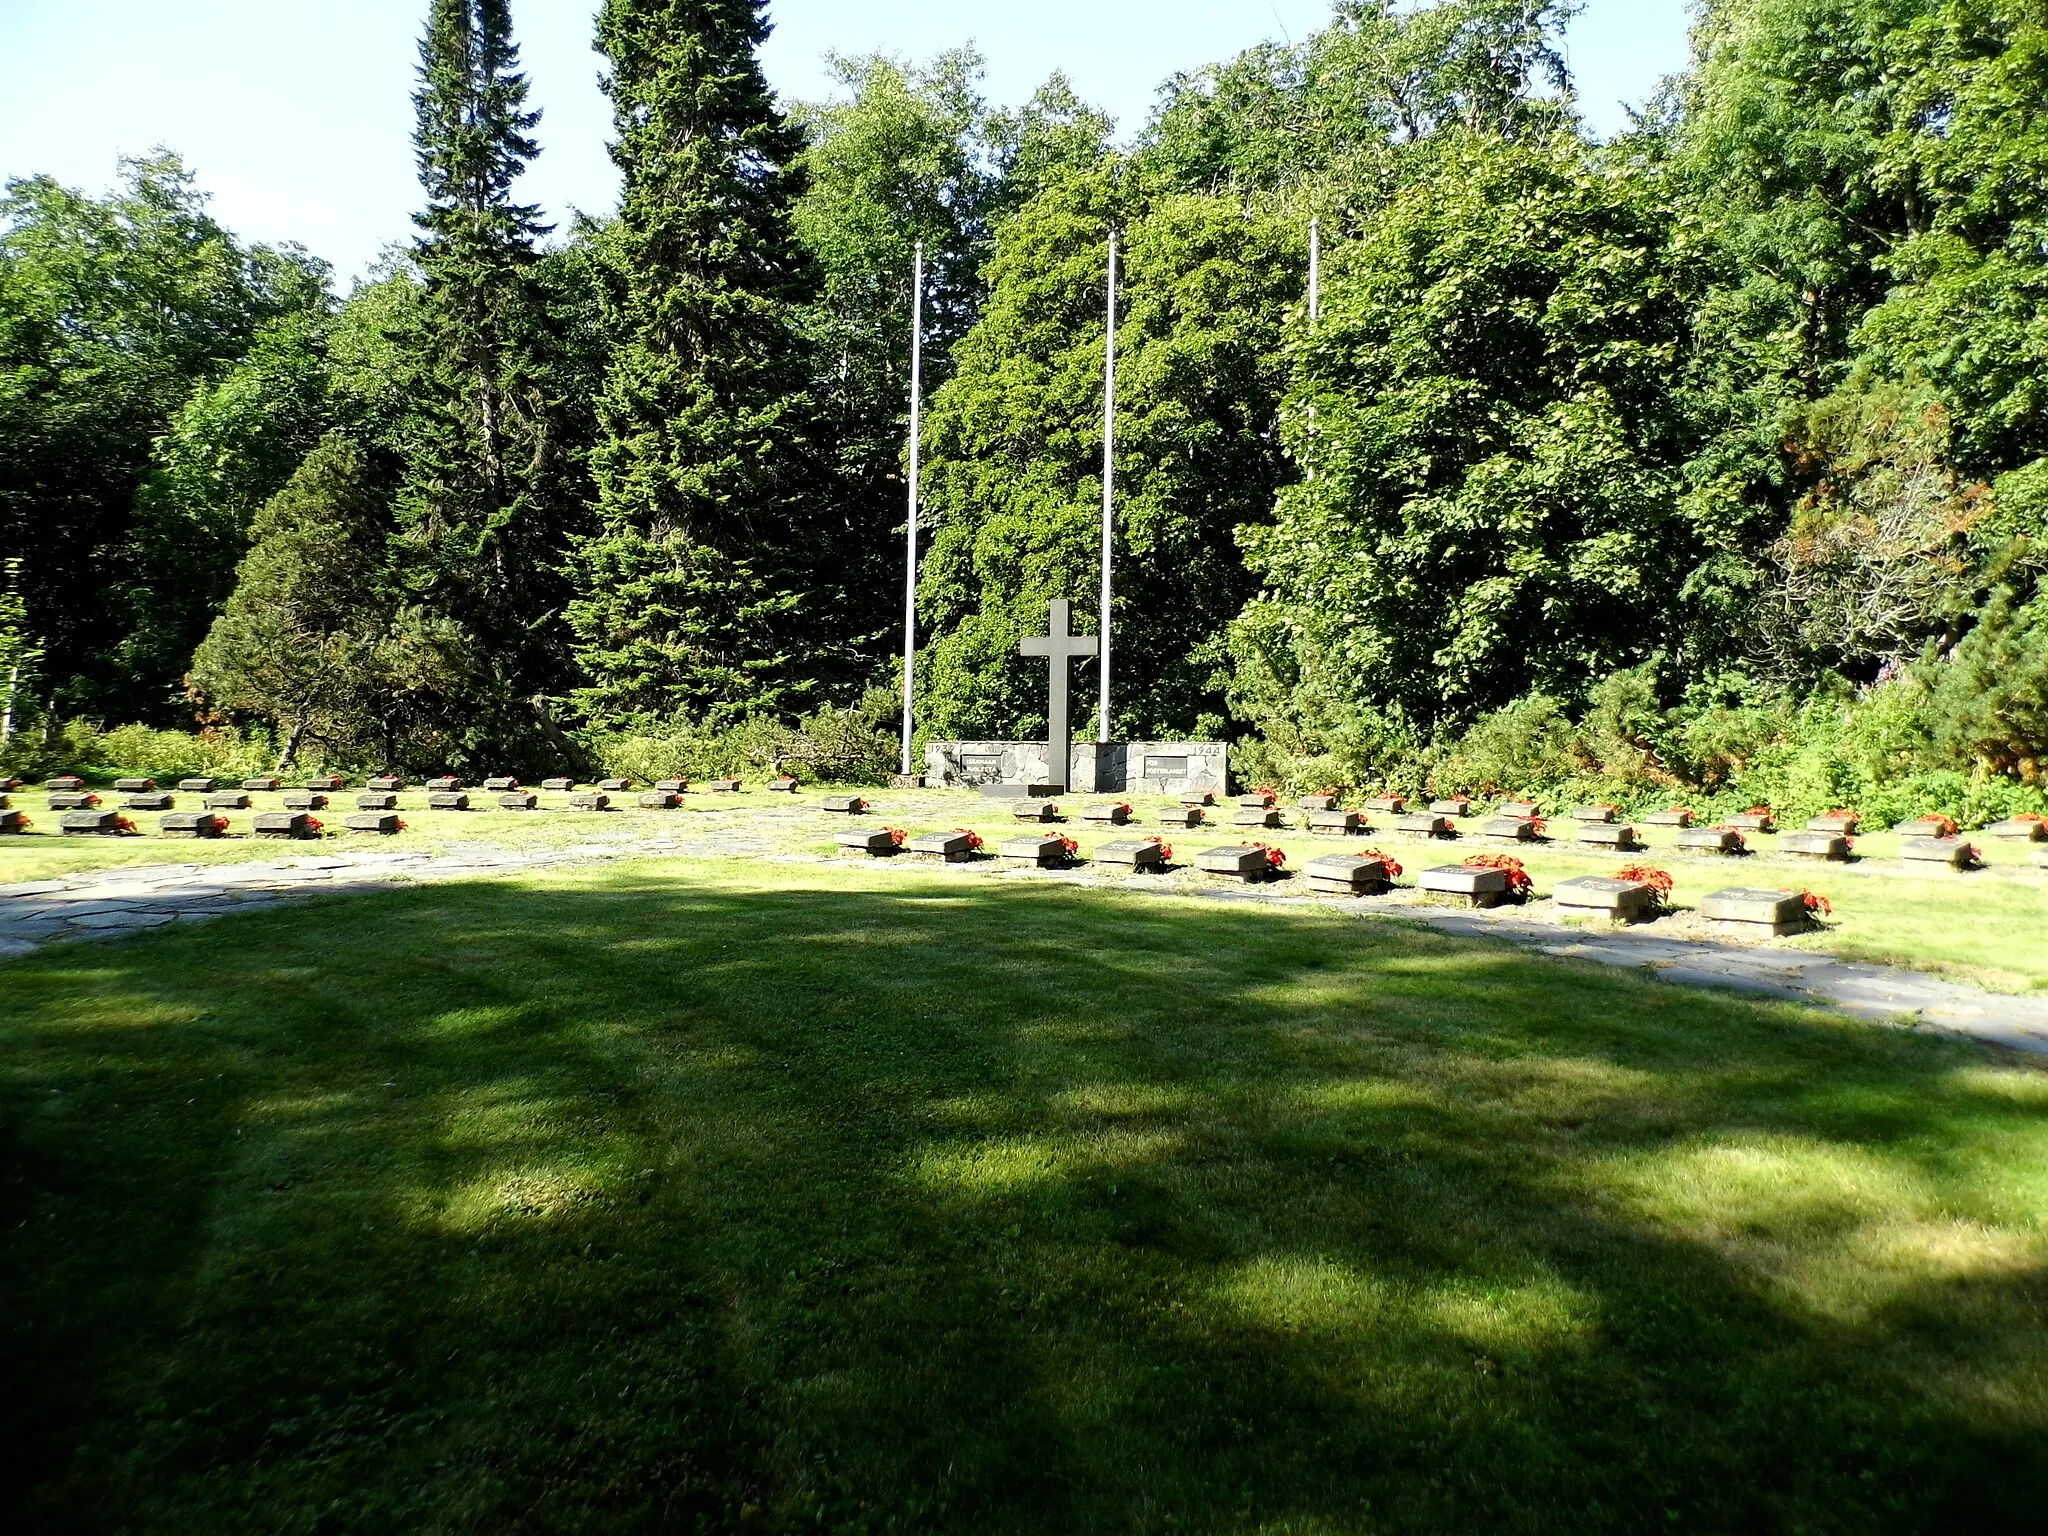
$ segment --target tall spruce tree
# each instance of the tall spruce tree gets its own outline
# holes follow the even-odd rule
[[[817,580],[829,566],[804,499],[808,366],[798,318],[817,285],[791,223],[803,137],[776,108],[755,54],[768,32],[761,0],[607,0],[598,22],[619,137],[612,151],[626,178],[622,210],[613,235],[623,294],[621,333],[600,407],[600,439],[593,456],[601,529],[576,552],[577,600],[570,611],[587,686],[579,697],[593,714],[684,712],[713,719],[794,706],[830,667],[819,654],[820,620],[834,605]]]
[[[550,428],[545,310],[535,291],[536,242],[550,231],[535,206],[515,202],[511,188],[540,150],[530,134],[540,115],[524,108],[529,88],[513,38],[508,0],[433,0],[421,48],[415,140],[420,177],[428,198],[415,255],[424,281],[413,407],[403,432],[408,473],[399,498],[401,565],[418,598],[469,628],[511,685],[531,692],[560,684],[560,667],[548,654],[548,621],[565,599],[558,574],[570,468],[558,462],[561,446]]]

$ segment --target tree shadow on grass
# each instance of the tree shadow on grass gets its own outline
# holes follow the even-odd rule
[[[820,873],[812,890],[701,882],[640,869],[336,899],[102,948],[53,952],[0,972],[5,1098],[10,1487],[25,1529],[186,1531],[555,1530],[1887,1530],[2031,1523],[2048,1491],[2040,1159],[2048,1144],[2048,1079],[1967,1049],[1385,925],[1033,888]]]

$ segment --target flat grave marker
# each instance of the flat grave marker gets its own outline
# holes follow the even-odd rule
[[[282,788],[282,780],[275,776],[263,776],[259,775],[242,781],[241,788],[245,791],[253,793],[274,793]]]
[[[1159,824],[1164,827],[1176,829],[1199,828],[1208,824],[1201,806],[1185,804],[1178,808],[1163,811],[1159,818]]]
[[[100,799],[96,794],[82,792],[53,792],[48,795],[49,808],[53,811],[91,810],[100,807]]]
[[[1184,807],[1192,809],[1202,809],[1214,806],[1216,802],[1214,793],[1210,791],[1196,791],[1181,797],[1179,803]]]
[[[122,832],[125,819],[111,809],[86,809],[66,812],[61,818],[59,824],[60,833],[65,836],[102,835],[117,835]]]
[[[520,812],[536,810],[539,804],[539,796],[534,792],[522,790],[498,793],[496,803],[501,810]]]
[[[1623,851],[1639,851],[1643,846],[1634,826],[1626,824],[1583,822],[1575,828],[1575,842],[1582,846],[1594,846]]]
[[[879,828],[850,830],[835,834],[835,846],[872,857],[887,857],[900,852],[906,835],[898,829]]]
[[[1331,810],[1310,813],[1307,822],[1307,828],[1312,835],[1346,837],[1360,834],[1363,830],[1363,820],[1358,812]]]
[[[207,811],[174,813],[161,817],[158,824],[160,835],[171,838],[213,839],[223,836],[228,829],[228,821]]]
[[[175,797],[168,792],[152,791],[139,793],[130,793],[124,797],[121,809],[148,812],[159,812],[175,810]]]
[[[1515,815],[1494,816],[1481,824],[1480,835],[1490,841],[1517,843],[1535,842],[1537,835],[1535,818]]]
[[[1728,818],[1727,825],[1740,832],[1773,833],[1777,829],[1774,814],[1767,808],[1757,808]]]
[[[1431,904],[1463,906],[1486,909],[1504,904],[1510,897],[1509,872],[1500,869],[1447,865],[1421,871],[1417,877],[1417,888]]]
[[[399,816],[393,811],[385,810],[357,811],[344,819],[345,828],[353,833],[390,836],[395,835],[402,829]]]
[[[1312,892],[1359,897],[1385,894],[1401,871],[1399,865],[1376,853],[1323,855],[1307,862],[1302,870]]]
[[[1577,822],[1598,823],[1614,823],[1618,814],[1618,807],[1603,804],[1582,806],[1572,811],[1572,819]]]
[[[1905,863],[1921,866],[1932,866],[1962,871],[1978,868],[1977,850],[1962,837],[1928,837],[1908,837],[1901,844],[1901,858]]]
[[[1001,858],[1042,868],[1062,868],[1072,860],[1077,851],[1077,845],[1069,838],[1052,835],[1033,835],[1006,840],[998,846],[998,852]]]
[[[283,795],[282,804],[286,810],[310,812],[326,809],[328,805],[328,795],[308,790],[288,792]]]
[[[1701,915],[1714,931],[1747,938],[1780,937],[1804,933],[1816,926],[1814,912],[1805,893],[1779,889],[1733,888],[1709,894],[1701,904]]]
[[[682,778],[667,778],[654,782],[653,792],[674,795],[682,795],[688,792],[689,781]]]
[[[1605,877],[1581,877],[1558,882],[1552,897],[1562,911],[1577,915],[1593,915],[1624,923],[1645,921],[1655,916],[1658,904],[1657,893],[1651,885],[1640,881]]]
[[[1540,815],[1540,807],[1534,802],[1523,800],[1503,801],[1495,807],[1492,813],[1496,817],[1512,817],[1524,819],[1534,818]]]
[[[623,793],[629,791],[632,787],[632,780],[625,778],[607,778],[599,780],[596,786],[598,790],[610,793]]]
[[[1302,796],[1297,802],[1297,809],[1308,813],[1329,812],[1338,810],[1340,797],[1333,793],[1320,793]]]
[[[1055,801],[1026,799],[1017,802],[1012,810],[1013,819],[1026,822],[1053,823],[1062,820],[1060,807]]]
[[[346,787],[345,782],[341,777],[333,775],[315,775],[307,780],[304,786],[306,790],[331,793],[340,791]]]
[[[1398,795],[1382,795],[1365,800],[1363,804],[1364,811],[1393,816],[1405,813],[1407,805],[1406,797]]]
[[[771,780],[766,786],[769,792],[793,794],[798,793],[799,781],[792,777],[784,777]]]
[[[1135,873],[1164,871],[1170,859],[1170,847],[1156,838],[1123,840],[1103,844],[1096,849],[1094,859],[1097,864],[1128,867]]]
[[[511,793],[520,789],[519,781],[515,777],[503,776],[494,776],[485,779],[482,788],[487,792],[497,794]]]
[[[464,788],[461,778],[453,775],[441,775],[426,781],[425,788],[431,794],[443,794],[459,792]]]
[[[155,792],[160,788],[156,780],[146,777],[128,777],[116,779],[112,787],[117,792],[134,794]]]
[[[83,779],[75,775],[61,775],[47,780],[44,786],[46,790],[63,793],[73,793],[83,791],[86,787]]]
[[[299,811],[258,813],[253,820],[253,832],[259,838],[302,840],[317,836],[320,826],[310,815]]]
[[[0,810],[0,835],[24,835],[32,829],[32,824],[24,812],[10,809]]]
[[[569,778],[561,777],[554,777],[542,780],[542,789],[552,792],[565,792],[572,791],[575,787],[575,781]]]
[[[676,809],[682,805],[682,798],[677,792],[664,790],[654,790],[640,793],[637,802],[641,809],[670,810]]]
[[[570,796],[570,807],[575,810],[590,812],[601,812],[609,809],[611,802],[609,794],[601,791],[576,793]]]
[[[1279,829],[1285,824],[1282,815],[1276,808],[1242,805],[1231,816],[1231,825],[1239,827],[1271,829]]]
[[[1201,871],[1253,883],[1264,881],[1274,877],[1280,866],[1274,862],[1274,851],[1261,845],[1241,845],[1214,848],[1196,855],[1195,866]]]
[[[1643,818],[1644,824],[1661,827],[1688,828],[1694,824],[1694,813],[1689,807],[1674,807],[1652,812]]]
[[[466,793],[458,791],[430,792],[427,797],[428,809],[438,811],[454,811],[465,812],[470,809],[470,800]]]
[[[1083,819],[1092,824],[1115,826],[1122,826],[1131,822],[1132,808],[1127,802],[1112,803],[1090,805],[1083,810]]]
[[[402,776],[393,774],[381,774],[367,779],[365,787],[368,791],[392,793],[403,791],[408,787],[406,779]]]
[[[1406,835],[1437,839],[1448,839],[1457,837],[1456,828],[1449,818],[1437,813],[1432,812],[1399,815],[1393,822],[1393,830]]]
[[[1784,834],[1777,847],[1781,853],[1801,858],[1845,862],[1849,860],[1852,849],[1848,837],[1839,833],[1815,830]]]
[[[2022,816],[2008,819],[1993,823],[1983,829],[1987,835],[2004,840],[2015,840],[2029,842],[2048,842],[2048,819],[2034,816]]]
[[[177,790],[182,793],[209,795],[219,791],[219,779],[211,777],[189,777],[178,780]]]
[[[1675,841],[1675,846],[1683,850],[1720,855],[1738,855],[1746,851],[1746,842],[1741,832],[1731,826],[1716,827],[1697,827],[1681,830]]]
[[[710,793],[735,794],[742,791],[742,781],[737,778],[715,778],[707,782],[706,788]]]
[[[1860,827],[1860,816],[1852,811],[1837,810],[1811,819],[1805,825],[1806,832],[1830,834],[1846,837],[1856,836]]]
[[[214,811],[237,810],[246,810],[250,808],[251,802],[249,795],[241,791],[220,791],[206,797],[204,803],[206,809]]]
[[[926,862],[963,863],[970,862],[983,843],[979,835],[961,828],[952,831],[927,833],[910,839],[904,846],[914,857]]]
[[[1427,809],[1433,814],[1457,818],[1462,818],[1470,814],[1471,803],[1468,797],[1454,796],[1431,801]]]
[[[1277,802],[1277,797],[1272,791],[1259,790],[1239,795],[1234,803],[1241,808],[1266,809],[1274,807]]]
[[[358,811],[369,812],[396,811],[398,798],[395,793],[383,792],[361,792],[356,795],[355,804]]]
[[[1957,835],[1958,828],[1954,822],[1945,817],[1929,816],[1912,819],[1898,824],[1892,830],[1902,838],[1915,839],[1951,838]]]
[[[845,815],[864,815],[870,808],[868,802],[857,796],[836,796],[827,798],[820,803],[820,809],[829,813]]]

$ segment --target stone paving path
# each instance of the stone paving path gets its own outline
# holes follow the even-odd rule
[[[1352,902],[1287,894],[1284,888],[1195,888],[1159,882],[1111,880],[1089,871],[1047,872],[952,866],[943,871],[969,877],[1056,881],[1085,886],[1352,912],[1363,918],[1417,921],[1448,933],[1528,944],[1547,955],[1639,970],[1676,984],[1731,988],[1839,1011],[1866,1020],[1933,1029],[2048,1058],[2048,1001],[1989,993],[1913,971],[1847,961],[1807,951],[1670,936],[1652,929],[1592,930],[1548,920],[1541,909],[1469,911],[1434,908],[1398,898]],[[485,844],[455,846],[440,854],[377,851],[345,856],[306,856],[243,864],[143,866],[0,886],[0,959],[27,954],[48,942],[103,939],[277,904],[294,896],[387,889],[420,881],[442,882],[651,855],[767,858],[775,862],[830,863],[816,854],[789,853],[763,837],[723,831],[707,837],[638,839],[525,850]],[[933,866],[879,863],[868,867],[938,872]]]

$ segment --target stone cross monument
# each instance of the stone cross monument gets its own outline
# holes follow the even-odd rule
[[[1024,638],[1021,647],[1022,655],[1048,658],[1050,675],[1048,726],[1048,774],[1058,794],[1068,792],[1072,760],[1069,704],[1070,662],[1098,656],[1098,637],[1070,634],[1071,603],[1060,598],[1050,603],[1048,636]]]

